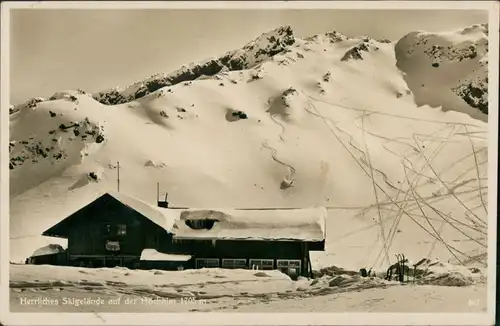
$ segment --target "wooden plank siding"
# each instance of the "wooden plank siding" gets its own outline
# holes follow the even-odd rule
[[[103,255],[114,254],[106,249],[106,241],[118,241],[120,244],[120,249],[116,254],[123,255],[129,255],[140,256],[143,249],[146,248],[159,249],[161,232],[167,236],[167,232],[139,215],[133,216],[128,211],[121,214],[105,214],[99,222],[87,221],[76,222],[69,232],[68,241],[68,251],[70,255]],[[114,229],[118,224],[122,224],[126,225],[126,235],[117,235]],[[111,225],[111,233],[106,232],[106,225]]]
[[[106,261],[110,264],[138,261],[144,248],[159,250],[162,242],[164,246],[171,241],[171,236],[162,228],[138,212],[109,196],[102,196],[55,226],[48,231],[68,239],[68,246],[67,251],[70,264],[74,265],[83,260],[93,260],[99,265],[105,265]],[[106,243],[108,241],[117,241],[120,245],[120,251],[111,251],[106,249]],[[118,225],[126,225],[126,234],[118,234]],[[107,226],[110,226],[109,232]]]
[[[277,258],[288,259],[300,259],[303,257],[302,250],[302,242],[274,241],[240,240],[175,240],[170,246],[161,248],[163,250],[168,250],[173,253],[180,254],[188,254],[197,257],[243,258],[252,258],[273,259]]]

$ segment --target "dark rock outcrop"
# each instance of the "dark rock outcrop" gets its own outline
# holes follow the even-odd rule
[[[341,61],[359,60],[363,60],[363,53],[369,52],[373,49],[375,50],[379,49],[371,44],[370,44],[368,40],[364,40],[363,42],[355,46],[354,46],[347,51],[341,59]]]

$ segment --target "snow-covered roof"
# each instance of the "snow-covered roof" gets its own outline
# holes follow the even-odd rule
[[[118,201],[122,204],[134,210],[165,230],[171,232],[178,214],[177,215],[172,211],[163,209],[122,193],[114,192],[107,192],[102,194],[91,203],[93,203],[99,200],[107,198],[112,198]],[[67,224],[69,219],[73,218],[78,215],[79,212],[86,209],[87,205],[42,233],[42,235],[61,237],[67,237],[67,232],[65,231],[63,226]]]
[[[34,253],[30,256],[33,257],[42,256],[47,255],[54,254],[62,252],[66,251],[65,250],[61,245],[57,244],[49,244],[49,245],[42,247],[34,251]]]
[[[132,209],[173,235],[177,239],[224,240],[222,239],[245,240],[282,240],[320,242],[325,239],[325,227],[326,209],[322,207],[291,209],[195,209],[161,208],[122,193],[114,192],[108,192],[98,197],[110,196],[126,206]],[[192,221],[215,220],[209,229],[192,228]],[[69,217],[43,233],[50,236],[59,236],[63,234],[58,228],[60,224],[66,221]]]
[[[107,192],[111,196],[140,213],[167,231],[173,233],[176,239],[213,239],[256,240],[285,240],[308,241],[323,241],[325,237],[325,221],[327,213],[325,207],[285,209],[178,209],[160,208],[144,202],[138,199],[116,192]],[[194,229],[185,223],[190,220],[212,220],[216,221],[210,229]]]
[[[179,216],[172,230],[175,239],[191,239],[220,240],[224,239],[243,240],[289,240],[318,242],[325,240],[325,221],[327,213],[325,207],[316,207],[312,208],[290,209],[218,209],[214,210],[202,209],[188,209],[179,211]],[[185,221],[212,220],[216,221],[210,229],[192,229]]]
[[[144,249],[141,254],[140,259],[140,260],[147,261],[188,261],[193,256],[187,255],[168,254],[159,252],[155,249]]]
[[[175,212],[157,207],[142,201],[136,198],[126,195],[122,193],[114,192],[106,193],[119,201],[125,205],[133,209],[167,231],[170,231],[174,225],[176,217]]]

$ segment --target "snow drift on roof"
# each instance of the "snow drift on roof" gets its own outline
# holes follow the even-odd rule
[[[133,209],[167,231],[171,230],[175,222],[176,215],[170,210],[162,209],[158,207],[154,206],[135,198],[116,192],[108,192],[107,194],[113,197],[125,205]]]
[[[180,212],[180,218],[175,224],[173,231],[175,238],[220,239],[261,240],[291,240],[314,241],[321,241],[325,239],[325,218],[327,213],[325,208],[321,207],[314,208],[294,209],[239,210],[235,209],[212,210],[194,209],[184,210]],[[211,229],[192,229],[186,222],[198,220],[216,220]]]
[[[60,245],[58,244],[49,244],[49,245],[42,247],[36,250],[31,256],[31,257],[35,257],[40,256],[54,254],[62,252],[64,252],[65,249]]]
[[[193,256],[187,255],[167,254],[156,251],[158,250],[152,249],[144,249],[141,254],[140,260],[147,261],[188,261]]]

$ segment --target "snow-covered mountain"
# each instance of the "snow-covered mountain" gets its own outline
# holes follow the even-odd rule
[[[461,30],[444,33],[413,32],[408,34],[399,41],[395,47],[397,59],[397,66],[406,74],[405,79],[413,92],[417,104],[422,105],[442,106],[443,110],[457,110],[465,112],[478,119],[487,120],[488,104],[488,24],[481,24],[472,26]]]
[[[399,252],[414,260],[429,256],[464,262],[485,258],[486,246],[487,161],[488,155],[486,108],[487,37],[483,27],[476,26],[459,32],[435,34],[419,32],[408,34],[396,44],[367,37],[349,38],[334,31],[304,39],[295,37],[290,27],[282,27],[265,34],[241,48],[214,59],[184,67],[172,73],[156,75],[127,87],[89,94],[81,90],[59,92],[47,100],[38,98],[11,108],[10,120],[11,261],[21,261],[39,247],[59,241],[39,236],[41,232],[104,192],[116,189],[117,165],[120,161],[120,191],[155,204],[157,181],[174,206],[207,207],[306,207],[322,205],[329,207],[327,252],[316,255],[316,267],[332,264],[356,267],[386,265]],[[476,93],[476,79],[482,79],[482,95]]]

